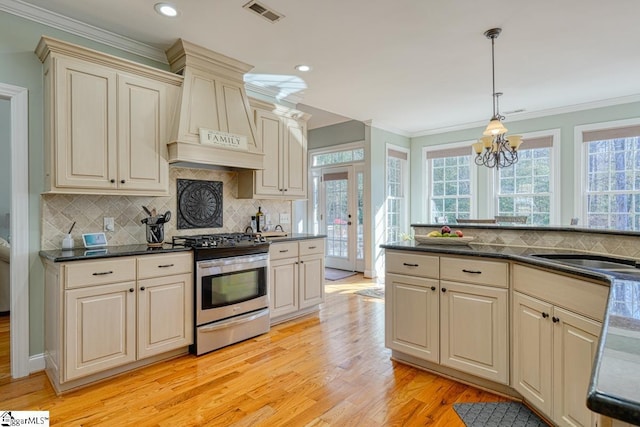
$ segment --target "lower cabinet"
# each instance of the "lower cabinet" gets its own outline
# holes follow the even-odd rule
[[[508,360],[509,353],[508,342],[508,289],[455,282],[441,280],[440,323],[441,339],[440,364],[501,383],[508,384],[509,377]]]
[[[597,347],[608,287],[524,266],[514,265],[514,274],[512,347],[513,351],[513,378],[512,385],[525,399],[560,426],[597,426],[597,415],[586,407],[586,397]]]
[[[284,320],[304,314],[315,308],[324,301],[324,239],[308,239],[310,240],[291,241],[272,243],[270,250],[270,266],[269,283],[270,315],[272,322]]]
[[[187,348],[193,341],[193,294],[192,253],[180,253],[62,263],[46,263],[45,344],[46,370],[57,392],[85,384],[84,378],[100,379],[99,374],[114,375],[113,369],[125,367],[168,352]]]
[[[387,272],[385,278],[386,329],[385,333],[386,347],[434,363],[507,385],[509,376],[507,263],[493,262],[444,257],[437,258],[432,256],[418,256],[388,251],[386,261],[387,269],[405,273]],[[476,281],[495,283],[495,287],[442,279],[444,277],[471,282]]]

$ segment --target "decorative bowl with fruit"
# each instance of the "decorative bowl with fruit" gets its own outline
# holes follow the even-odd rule
[[[465,237],[461,230],[457,230],[453,231],[449,226],[445,225],[438,231],[433,231],[426,235],[415,235],[414,237],[416,242],[428,244],[442,244],[453,245],[467,244],[473,240],[473,237]]]

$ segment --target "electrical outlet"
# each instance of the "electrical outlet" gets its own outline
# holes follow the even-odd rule
[[[114,232],[115,230],[115,225],[114,218],[112,217],[104,217],[103,219],[104,231],[107,232]]]
[[[265,213],[264,217],[265,223],[266,224],[271,224],[271,215]]]
[[[290,217],[289,213],[280,213],[279,216],[279,223],[282,224],[289,224],[290,222]]]

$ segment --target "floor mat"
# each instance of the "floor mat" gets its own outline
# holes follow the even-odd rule
[[[467,427],[483,427],[487,426],[498,427],[509,427],[513,426],[524,427],[545,427],[548,425],[523,404],[516,402],[492,402],[488,403],[457,403],[452,406]]]
[[[342,270],[326,267],[325,270],[325,279],[328,280],[333,281],[338,280],[355,275],[357,273],[350,271]]]
[[[372,287],[370,288],[362,289],[355,292],[355,294],[376,298],[384,299],[385,297],[385,288],[383,287]]]

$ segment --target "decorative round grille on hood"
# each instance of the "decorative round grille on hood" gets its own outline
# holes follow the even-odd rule
[[[222,182],[218,181],[205,181],[197,180],[177,179],[177,203],[178,207],[177,228],[182,229],[207,228],[218,228],[223,226],[223,211]]]

